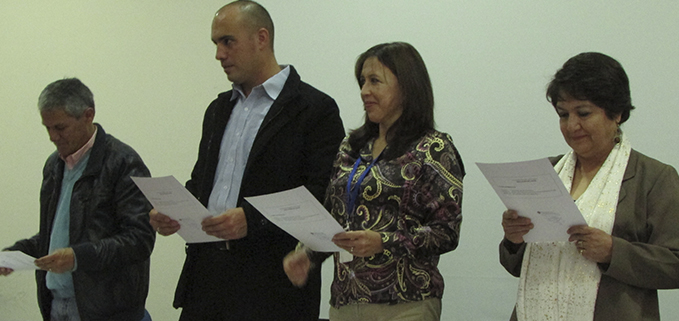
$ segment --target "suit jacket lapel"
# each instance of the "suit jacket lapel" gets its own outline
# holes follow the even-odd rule
[[[632,150],[623,178],[621,186],[619,195],[618,204],[620,204],[626,196],[627,192],[626,193],[625,182],[631,179],[636,175],[636,171],[638,159],[637,153],[633,150]]]
[[[259,129],[250,151],[245,171],[246,175],[251,163],[258,155],[265,151],[271,138],[275,136],[281,128],[294,118],[298,111],[294,109],[298,106],[288,103],[297,97],[299,93],[298,85],[300,80],[299,76],[291,65],[291,72],[281,93],[271,106]]]

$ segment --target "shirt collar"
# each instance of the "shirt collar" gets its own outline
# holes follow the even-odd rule
[[[276,100],[280,94],[290,73],[290,65],[281,65],[281,71],[276,74],[270,78],[260,85],[254,87],[253,91],[260,87],[264,88],[264,92],[273,100]],[[238,98],[246,98],[241,86],[234,84],[232,86],[233,89],[231,99],[232,101]]]
[[[73,169],[78,163],[93,146],[96,136],[98,129],[95,125],[95,130],[92,136],[87,143],[82,146],[79,150],[66,157],[60,157],[64,161],[66,165],[69,170]]]

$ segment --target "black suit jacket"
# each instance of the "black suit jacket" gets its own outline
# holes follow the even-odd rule
[[[233,320],[317,320],[320,300],[320,272],[315,270],[306,287],[299,289],[291,285],[283,270],[282,263],[284,256],[295,248],[297,240],[268,221],[243,198],[281,191],[305,185],[318,200],[322,199],[331,174],[333,159],[345,134],[336,103],[332,98],[303,82],[291,65],[291,72],[280,95],[275,101],[263,121],[252,146],[243,176],[237,206],[244,209],[248,226],[247,236],[241,239],[230,241],[228,251],[223,245],[211,243],[187,245],[187,257],[175,297],[174,307],[185,307],[194,304],[206,310],[205,318],[215,317],[214,310],[221,310]],[[230,100],[232,92],[228,91],[219,95],[210,105],[205,114],[198,158],[189,181],[185,185],[203,204],[207,205],[213,186],[223,135],[235,102]]]

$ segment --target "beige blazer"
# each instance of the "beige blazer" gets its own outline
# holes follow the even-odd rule
[[[673,167],[632,150],[621,187],[612,235],[613,239],[612,258],[610,264],[599,264],[602,274],[595,309],[594,320],[660,320],[659,312],[657,290],[679,288],[679,176]],[[515,246],[504,239],[500,246],[500,261],[507,271],[519,278],[525,245]],[[550,158],[554,165],[562,156]],[[510,320],[516,320],[515,311]]]

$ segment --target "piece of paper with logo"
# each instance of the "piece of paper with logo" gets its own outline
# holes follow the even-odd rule
[[[35,258],[28,255],[22,252],[18,251],[0,251],[0,267],[4,267],[13,269],[14,271],[27,270],[35,270],[39,268],[34,264]]]
[[[526,242],[568,241],[569,236],[566,232],[569,227],[576,225],[587,225],[586,221],[548,159],[544,158],[530,161],[503,163],[476,163],[507,209],[517,210],[518,215],[530,218],[535,227],[523,237]]]
[[[223,241],[225,240],[213,236],[207,235],[202,229],[201,223],[203,219],[212,216],[206,208],[173,176],[165,176],[163,177],[131,177],[134,182],[157,211],[179,222],[181,228],[177,233],[188,243],[199,243]]]
[[[312,250],[320,252],[346,252],[332,242],[332,237],[336,234],[345,231],[309,191],[306,187],[302,186],[296,188],[276,193],[244,198],[264,215],[267,219],[297,239]]]

